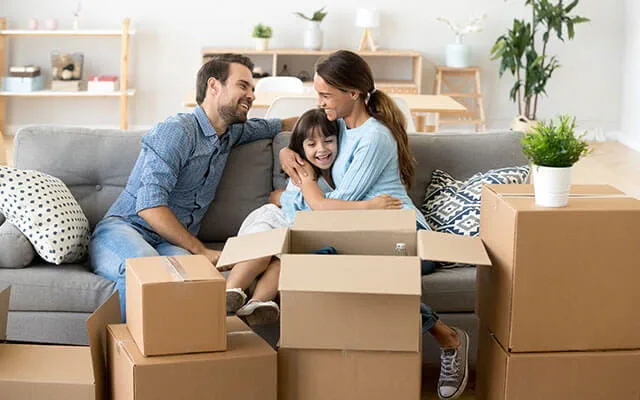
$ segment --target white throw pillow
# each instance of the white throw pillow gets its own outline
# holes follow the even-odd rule
[[[86,254],[89,241],[90,225],[80,206],[64,183],[59,179],[41,172],[0,166],[0,213],[4,214],[8,222],[14,224],[29,240],[40,257],[49,262],[56,264],[76,262],[81,260]]]

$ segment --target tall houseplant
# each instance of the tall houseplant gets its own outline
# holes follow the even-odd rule
[[[571,174],[573,165],[590,151],[588,142],[576,136],[575,131],[576,123],[574,118],[565,115],[559,117],[557,121],[537,122],[522,139],[522,148],[524,155],[534,164],[534,184],[536,204],[548,207],[561,207],[567,205],[571,181]]]
[[[307,21],[307,28],[304,34],[304,48],[308,50],[320,50],[323,45],[323,34],[320,28],[320,24],[326,16],[325,7],[322,8],[316,11],[309,17],[300,12],[295,12],[294,14]]]
[[[510,99],[518,105],[518,111],[519,115],[530,121],[535,121],[537,116],[539,95],[546,94],[546,86],[553,73],[560,65],[556,57],[548,54],[548,44],[553,34],[563,43],[567,37],[571,41],[575,35],[575,25],[589,21],[589,19],[571,14],[578,4],[580,0],[573,0],[567,6],[563,0],[525,0],[525,5],[531,8],[532,18],[531,22],[520,19],[514,19],[512,28],[497,39],[491,51],[491,60],[500,60],[500,77],[508,70],[516,80],[510,91]]]

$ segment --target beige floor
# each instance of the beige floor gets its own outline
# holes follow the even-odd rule
[[[640,153],[616,142],[606,142],[602,143],[593,143],[593,152],[575,165],[573,179],[574,183],[605,183],[610,184],[631,195],[640,198]],[[424,370],[424,378],[425,384],[423,400],[436,400],[435,388],[438,370]],[[5,142],[8,165],[12,165],[12,147],[13,141],[11,137],[6,137]],[[466,394],[459,399],[463,400],[475,400],[473,376]]]

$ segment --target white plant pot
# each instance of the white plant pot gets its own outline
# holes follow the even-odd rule
[[[323,33],[320,27],[320,21],[307,21],[307,27],[304,33],[304,49],[309,50],[320,50],[323,45]]]
[[[446,52],[446,66],[454,68],[465,68],[471,66],[471,51],[469,46],[465,44],[461,43],[456,43],[447,45]]]
[[[510,129],[513,131],[525,133],[529,133],[532,128],[539,122],[535,120],[530,120],[526,117],[522,115],[515,117],[511,124]]]
[[[269,45],[269,39],[267,38],[255,38],[256,50],[259,51],[265,51],[268,49]]]
[[[563,207],[567,205],[571,185],[572,167],[559,168],[551,167],[546,167],[534,165],[534,173],[533,177],[535,197],[535,203],[540,206],[547,207]]]

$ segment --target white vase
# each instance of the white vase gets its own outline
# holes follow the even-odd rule
[[[307,21],[307,27],[304,33],[304,49],[309,50],[320,50],[323,45],[323,33],[320,27],[320,21]]]
[[[255,38],[256,50],[261,51],[265,51],[268,49],[269,45],[269,39],[267,38]]]
[[[462,39],[459,35],[456,39],[456,43],[447,45],[446,52],[446,66],[454,68],[465,68],[471,66],[471,54],[470,47],[462,42]]]
[[[519,115],[513,120],[510,126],[510,130],[525,133],[529,133],[534,126],[538,123],[538,121],[529,119],[523,115]]]
[[[563,207],[567,205],[571,184],[571,177],[572,167],[547,167],[534,165],[534,173],[533,177],[535,197],[535,203],[540,206],[547,207]]]

